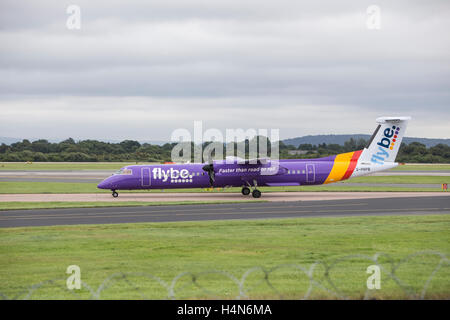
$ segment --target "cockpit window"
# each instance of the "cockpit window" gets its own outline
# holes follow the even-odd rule
[[[125,169],[123,168],[115,172],[116,175],[130,175],[132,174],[132,170],[130,169],[125,168]]]

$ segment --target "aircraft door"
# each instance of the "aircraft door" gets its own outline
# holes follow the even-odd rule
[[[149,168],[141,168],[141,184],[143,187],[147,187],[151,185],[150,176],[150,172]]]
[[[311,183],[315,182],[315,164],[306,164],[306,182],[311,182]]]

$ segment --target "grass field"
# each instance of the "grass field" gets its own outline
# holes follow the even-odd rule
[[[261,269],[253,269],[242,285],[247,298],[302,298],[308,288],[309,280],[296,266],[309,269],[316,260],[332,265],[326,278],[324,265],[317,265],[312,276],[323,288],[315,284],[310,297],[334,299],[338,297],[363,298],[366,289],[367,267],[375,263],[369,259],[355,256],[346,258],[333,265],[334,260],[357,254],[370,256],[382,252],[389,255],[399,266],[394,273],[401,281],[402,287],[389,277],[392,267],[387,256],[381,256],[381,289],[371,291],[372,296],[381,299],[418,297],[428,278],[441,260],[436,254],[421,254],[402,262],[408,255],[425,250],[433,250],[449,256],[450,252],[450,215],[338,218],[312,218],[265,220],[126,224],[0,229],[0,290],[4,298],[24,298],[30,286],[51,279],[61,279],[41,286],[29,297],[33,299],[57,298],[64,299],[73,297],[65,288],[67,266],[78,265],[81,269],[81,280],[95,291],[109,277],[115,278],[99,294],[98,299],[114,299],[167,298],[169,290],[149,277],[159,277],[168,287],[176,276],[188,271],[196,275],[195,285],[190,274],[181,275],[174,285],[174,297],[179,298],[235,298],[239,295],[238,286],[224,274],[207,272],[215,270],[222,271],[240,280],[247,271],[258,266],[268,270],[268,283]],[[430,280],[425,298],[450,298],[450,273],[448,259]],[[85,287],[77,292],[81,298],[91,298],[90,292]],[[326,281],[331,280],[338,290]]]
[[[407,176],[369,176],[357,177],[353,178],[343,181],[345,183],[371,183],[388,184],[392,183],[397,184],[435,184],[450,183],[450,176],[416,176]]]
[[[24,162],[19,163],[17,162],[0,162],[0,170],[56,170],[105,170],[114,171],[128,165],[143,164],[155,164],[157,163],[137,162],[35,162],[28,164]],[[397,171],[411,170],[412,171],[439,171],[443,170],[450,171],[450,164],[408,164],[404,165],[400,165],[392,170]]]
[[[404,165],[400,165],[390,170],[393,171],[450,171],[450,164],[406,164]]]

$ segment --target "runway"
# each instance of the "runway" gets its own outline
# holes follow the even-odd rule
[[[400,197],[382,198],[315,201],[267,202],[250,202],[223,204],[132,207],[86,208],[34,210],[17,210],[0,212],[0,227],[20,227],[66,225],[89,224],[103,224],[153,222],[170,222],[237,219],[260,219],[283,218],[373,216],[396,215],[405,215],[450,214],[450,201],[448,196],[428,196],[426,197]]]
[[[113,198],[110,192],[92,193],[42,194],[0,194],[0,202],[97,202],[127,202],[131,201],[136,202],[174,202],[197,201],[201,202],[214,201],[228,202],[237,201],[256,201],[251,196],[245,197],[239,192],[167,192],[119,192],[119,197]],[[356,199],[381,198],[430,197],[450,197],[450,192],[323,192],[325,191],[317,192],[293,192],[263,192],[262,197],[256,200],[262,200],[270,202],[276,202],[285,201],[289,202],[296,201],[320,201],[333,200]]]

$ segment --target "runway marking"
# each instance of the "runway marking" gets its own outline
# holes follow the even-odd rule
[[[281,212],[277,211],[253,212],[237,213],[220,213],[225,215],[234,214],[272,214],[276,213],[283,214],[294,214],[298,213],[305,214],[324,213],[329,212],[339,213],[356,212],[370,212],[395,211],[399,212],[406,211],[404,212],[411,211],[416,211],[439,210],[450,210],[450,208],[428,208],[408,209],[373,209],[359,210],[360,209],[353,210],[327,210],[305,211],[285,211]],[[175,214],[175,216],[191,215],[193,214]]]
[[[36,216],[43,217],[50,217],[73,216],[80,216],[97,215],[112,214],[116,215],[121,214],[145,213],[141,211],[121,211],[119,212],[89,212],[73,213],[63,214],[65,213],[57,214],[46,214],[42,215],[36,214],[16,215],[12,213],[15,218]],[[212,211],[217,210],[228,210],[232,209],[249,210],[254,210],[257,208],[209,208],[187,209],[174,209],[156,210],[151,212],[147,212],[146,214],[151,215],[152,213],[175,212],[181,211],[183,212],[187,212],[191,211],[196,212],[202,210],[208,210]],[[361,203],[359,204],[352,204],[344,205],[346,204],[328,205],[319,205],[303,206],[299,207],[293,205],[273,207],[268,207],[271,209],[283,208],[294,207],[302,208],[323,207],[328,207],[351,206],[356,206],[367,205],[367,203]],[[3,220],[2,214],[0,211],[0,220]],[[61,208],[64,209],[70,209],[68,208]],[[54,210],[53,208],[48,210]],[[251,213],[250,211],[245,213]]]
[[[421,208],[412,210],[410,209],[394,209],[350,210],[343,210],[339,211],[331,210],[305,211],[291,211],[281,212],[277,211],[257,212],[249,212],[243,213],[231,212],[219,213],[225,215],[253,214],[267,215],[268,214],[308,214],[323,213],[332,212],[336,213],[359,212],[387,212],[391,211],[402,212],[424,212],[438,210],[450,210],[450,208]],[[85,216],[57,216],[57,219],[69,219],[82,218],[86,219],[105,218],[118,218],[141,217],[170,217],[170,215],[159,215],[143,214],[137,215],[119,216],[115,215],[111,216],[98,216],[90,214]],[[28,220],[48,220],[56,217],[41,216],[37,217],[24,216],[22,217],[10,217],[0,218],[0,220],[5,221]],[[175,214],[171,216],[208,216],[215,215],[215,213],[207,214]],[[446,211],[442,211],[442,213],[450,213]]]
[[[279,207],[274,206],[270,206],[271,209],[275,208],[279,208],[298,207],[302,208],[315,207],[330,207],[349,206],[357,206],[366,205],[369,203],[358,203],[356,204],[342,204],[324,205],[318,205],[302,206],[304,205],[299,206],[294,205],[278,206]],[[249,210],[254,208],[241,208],[241,210]],[[345,198],[344,200],[346,200]]]
[[[180,209],[172,209],[156,210],[152,212],[166,212],[183,211],[187,211],[214,210],[224,210],[233,209],[228,207],[226,208],[212,208]],[[100,212],[95,212],[77,213],[69,214],[72,215],[95,214],[116,214],[137,213],[142,213],[142,211],[124,211],[114,212],[102,211]],[[77,209],[87,209],[90,207],[86,207],[84,208],[80,207],[78,208],[65,208],[43,209],[33,209],[36,210],[58,210]],[[8,212],[14,214],[14,210],[12,210]],[[6,211],[6,210],[2,212],[0,210],[0,215]],[[149,206],[140,206],[144,208]],[[116,207],[107,207],[110,208],[118,208]],[[58,215],[53,215],[56,216],[60,216]],[[47,215],[50,216],[52,215]]]

